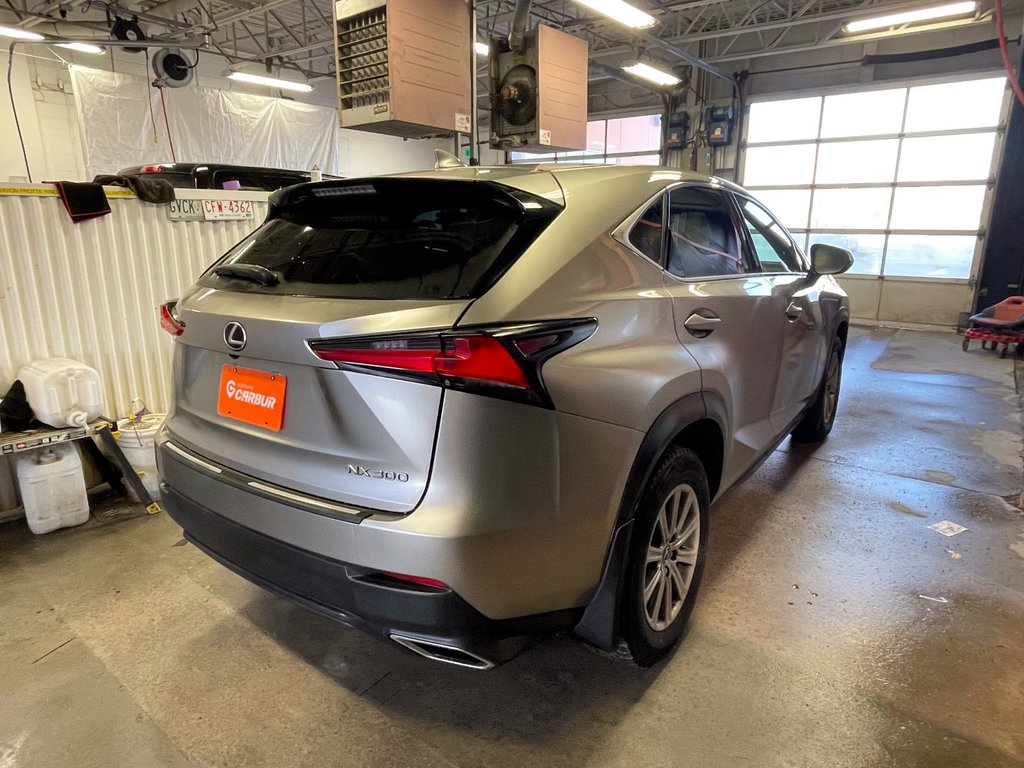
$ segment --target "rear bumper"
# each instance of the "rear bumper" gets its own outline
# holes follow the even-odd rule
[[[366,580],[368,569],[319,555],[272,538],[232,521],[208,509],[169,486],[162,483],[162,501],[169,515],[182,527],[188,539],[207,554],[251,582],[339,622],[385,639],[390,638],[407,647],[421,643],[423,647],[435,646],[458,649],[466,654],[465,658],[448,653],[441,654],[440,660],[482,668],[507,661],[525,648],[533,637],[576,624],[582,611],[575,609],[513,619],[496,620],[483,616],[453,591],[428,591],[388,586]]]

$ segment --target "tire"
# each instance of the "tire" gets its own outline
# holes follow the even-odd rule
[[[970,343],[970,339],[966,337],[965,337],[962,342],[962,350],[966,352],[969,348]]]
[[[704,570],[710,501],[706,473],[696,454],[688,448],[674,447],[666,453],[653,473],[642,495],[635,520],[630,550],[628,578],[623,602],[624,638],[635,663],[642,667],[652,666],[667,655],[680,639],[692,612]]]
[[[796,442],[819,442],[825,439],[832,429],[838,406],[842,374],[842,365],[844,349],[841,340],[837,337],[833,339],[823,378],[814,402],[791,433],[792,439]]]

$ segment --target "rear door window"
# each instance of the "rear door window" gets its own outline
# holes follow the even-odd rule
[[[270,217],[258,230],[234,247],[201,278],[200,285],[230,290],[360,299],[452,299],[476,297],[506,270],[561,208],[555,204],[494,183],[432,179],[398,178],[339,182],[335,185],[283,190],[272,197]],[[275,285],[265,285],[213,274],[214,268],[228,264],[258,265],[271,271],[279,278]]]
[[[696,186],[681,186],[671,190],[669,199],[667,271],[678,277],[689,278],[735,275],[748,272],[739,244],[728,202],[720,191]]]

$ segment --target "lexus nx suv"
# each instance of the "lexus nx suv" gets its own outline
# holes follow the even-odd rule
[[[563,628],[606,650],[626,645],[636,663],[651,666],[673,648],[691,614],[706,561],[710,503],[753,470],[785,438],[819,441],[830,432],[836,413],[849,312],[847,297],[832,277],[852,265],[850,252],[823,243],[811,246],[809,260],[772,214],[738,185],[665,167],[516,166],[449,169],[299,185],[273,194],[266,222],[211,266],[184,296],[161,307],[161,325],[174,336],[173,403],[157,446],[165,508],[198,548],[259,586],[432,659],[484,669],[511,658],[537,636]]]

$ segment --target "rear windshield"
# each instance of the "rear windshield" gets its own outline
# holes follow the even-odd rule
[[[309,296],[367,299],[454,299],[475,297],[484,291],[518,256],[559,208],[545,200],[522,200],[522,194],[484,182],[403,178],[362,180],[288,189],[272,200],[271,215],[261,227],[227,253],[200,281],[201,285],[220,289]],[[254,264],[273,271],[279,280],[275,285],[262,285],[235,277],[217,277],[211,270],[227,264]]]

